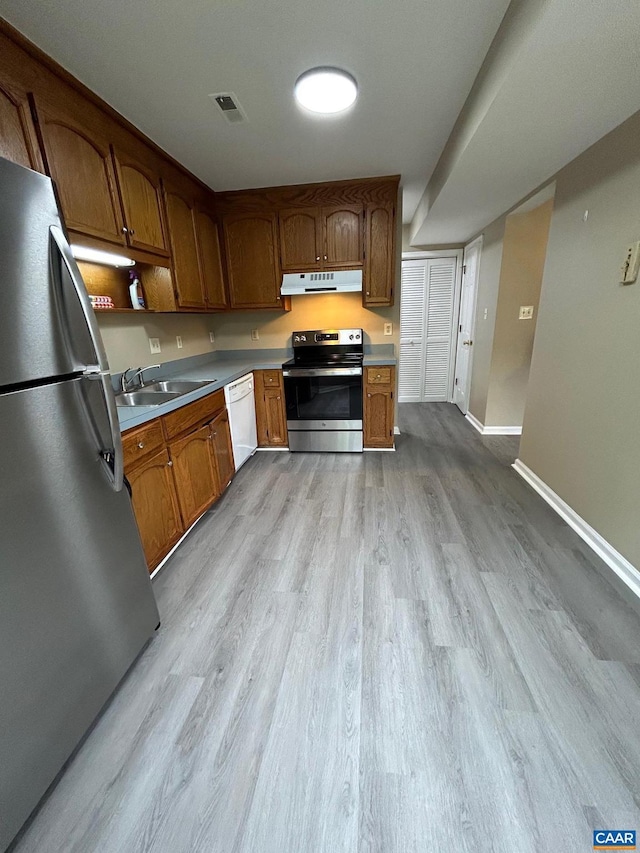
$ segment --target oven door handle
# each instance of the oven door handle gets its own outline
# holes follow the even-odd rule
[[[341,376],[362,376],[362,367],[357,367],[337,368],[299,368],[283,369],[283,377],[301,378],[308,377]]]

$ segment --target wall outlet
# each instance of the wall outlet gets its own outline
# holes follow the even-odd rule
[[[259,333],[258,329],[252,329],[251,332],[251,340],[254,341],[258,341],[259,339]]]
[[[161,353],[161,347],[159,338],[149,338],[150,351],[152,354],[156,354]]]
[[[183,348],[183,344],[182,337],[179,335],[177,335],[176,338],[176,344],[178,349],[179,349]]]
[[[488,308],[484,308],[483,317],[484,321],[488,319]]]
[[[532,319],[534,311],[534,306],[520,306],[519,313],[519,320],[525,320]]]
[[[215,341],[215,336],[214,331],[209,331],[209,339],[211,343],[214,343]]]
[[[391,336],[393,333],[393,323],[389,322],[390,323],[384,323],[384,332],[383,332],[385,336]]]

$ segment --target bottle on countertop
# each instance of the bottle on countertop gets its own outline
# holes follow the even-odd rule
[[[129,287],[130,298],[132,306],[132,308],[137,310],[146,309],[142,288],[135,269],[129,270],[129,276],[131,283]]]

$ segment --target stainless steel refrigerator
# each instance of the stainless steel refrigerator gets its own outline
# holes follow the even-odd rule
[[[93,310],[62,228],[51,179],[0,158],[0,850],[4,850],[41,798],[158,625],[159,618],[123,474],[121,439],[108,365]]]

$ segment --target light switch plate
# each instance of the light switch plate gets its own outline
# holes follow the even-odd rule
[[[640,242],[636,242],[628,247],[626,256],[621,271],[620,283],[624,284],[632,284],[637,280],[640,264]]]
[[[389,336],[393,335],[393,323],[389,322],[388,323],[384,323],[384,334],[385,336]]]
[[[215,336],[214,331],[209,331],[209,339],[211,343],[214,343],[215,341]]]
[[[522,320],[532,319],[534,311],[534,306],[520,306],[519,313],[519,319]]]
[[[256,329],[252,329],[251,332],[251,341],[255,341],[259,340],[259,331]]]
[[[161,352],[160,338],[149,338],[150,352],[153,354],[157,354]]]
[[[176,344],[178,349],[179,349],[183,348],[183,344],[182,337],[179,335],[177,335],[176,338]]]

